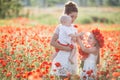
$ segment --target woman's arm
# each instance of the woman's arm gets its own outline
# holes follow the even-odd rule
[[[54,33],[51,40],[50,45],[61,50],[69,51],[73,50],[68,46],[63,46],[61,45],[57,42],[58,38],[58,34]]]

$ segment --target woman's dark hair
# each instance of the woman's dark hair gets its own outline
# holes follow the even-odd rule
[[[65,8],[64,13],[68,15],[73,12],[78,12],[78,10],[77,6],[75,2],[70,1],[65,4]]]

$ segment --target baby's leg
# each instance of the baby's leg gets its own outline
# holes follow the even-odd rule
[[[74,54],[72,53],[70,53],[69,60],[71,64],[74,64],[73,58]]]
[[[76,52],[76,46],[74,44],[74,47],[71,52],[69,58],[70,63],[73,64],[74,64],[73,57],[75,56]]]

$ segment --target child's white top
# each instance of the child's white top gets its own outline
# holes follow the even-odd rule
[[[72,25],[68,27],[69,26],[65,26],[61,24],[57,27],[57,29],[55,30],[58,30],[54,32],[59,33],[58,35],[59,35],[58,41],[62,44],[71,44],[71,37],[67,35],[72,34],[73,34],[77,33],[77,29],[73,26],[75,25]]]
[[[96,64],[98,56],[99,55],[89,54],[88,58],[85,59],[85,62],[90,63],[95,63]]]

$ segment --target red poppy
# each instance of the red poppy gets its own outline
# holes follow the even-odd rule
[[[112,76],[115,77],[119,77],[120,76],[120,72],[113,72]]]
[[[78,25],[76,24],[73,26],[76,28],[78,28]]]
[[[56,67],[61,67],[61,64],[58,62],[55,63]]]
[[[9,71],[6,75],[6,77],[8,77],[12,75],[11,71],[10,73]]]
[[[79,46],[78,48],[81,60],[84,60],[90,55],[86,53],[81,50]]]

